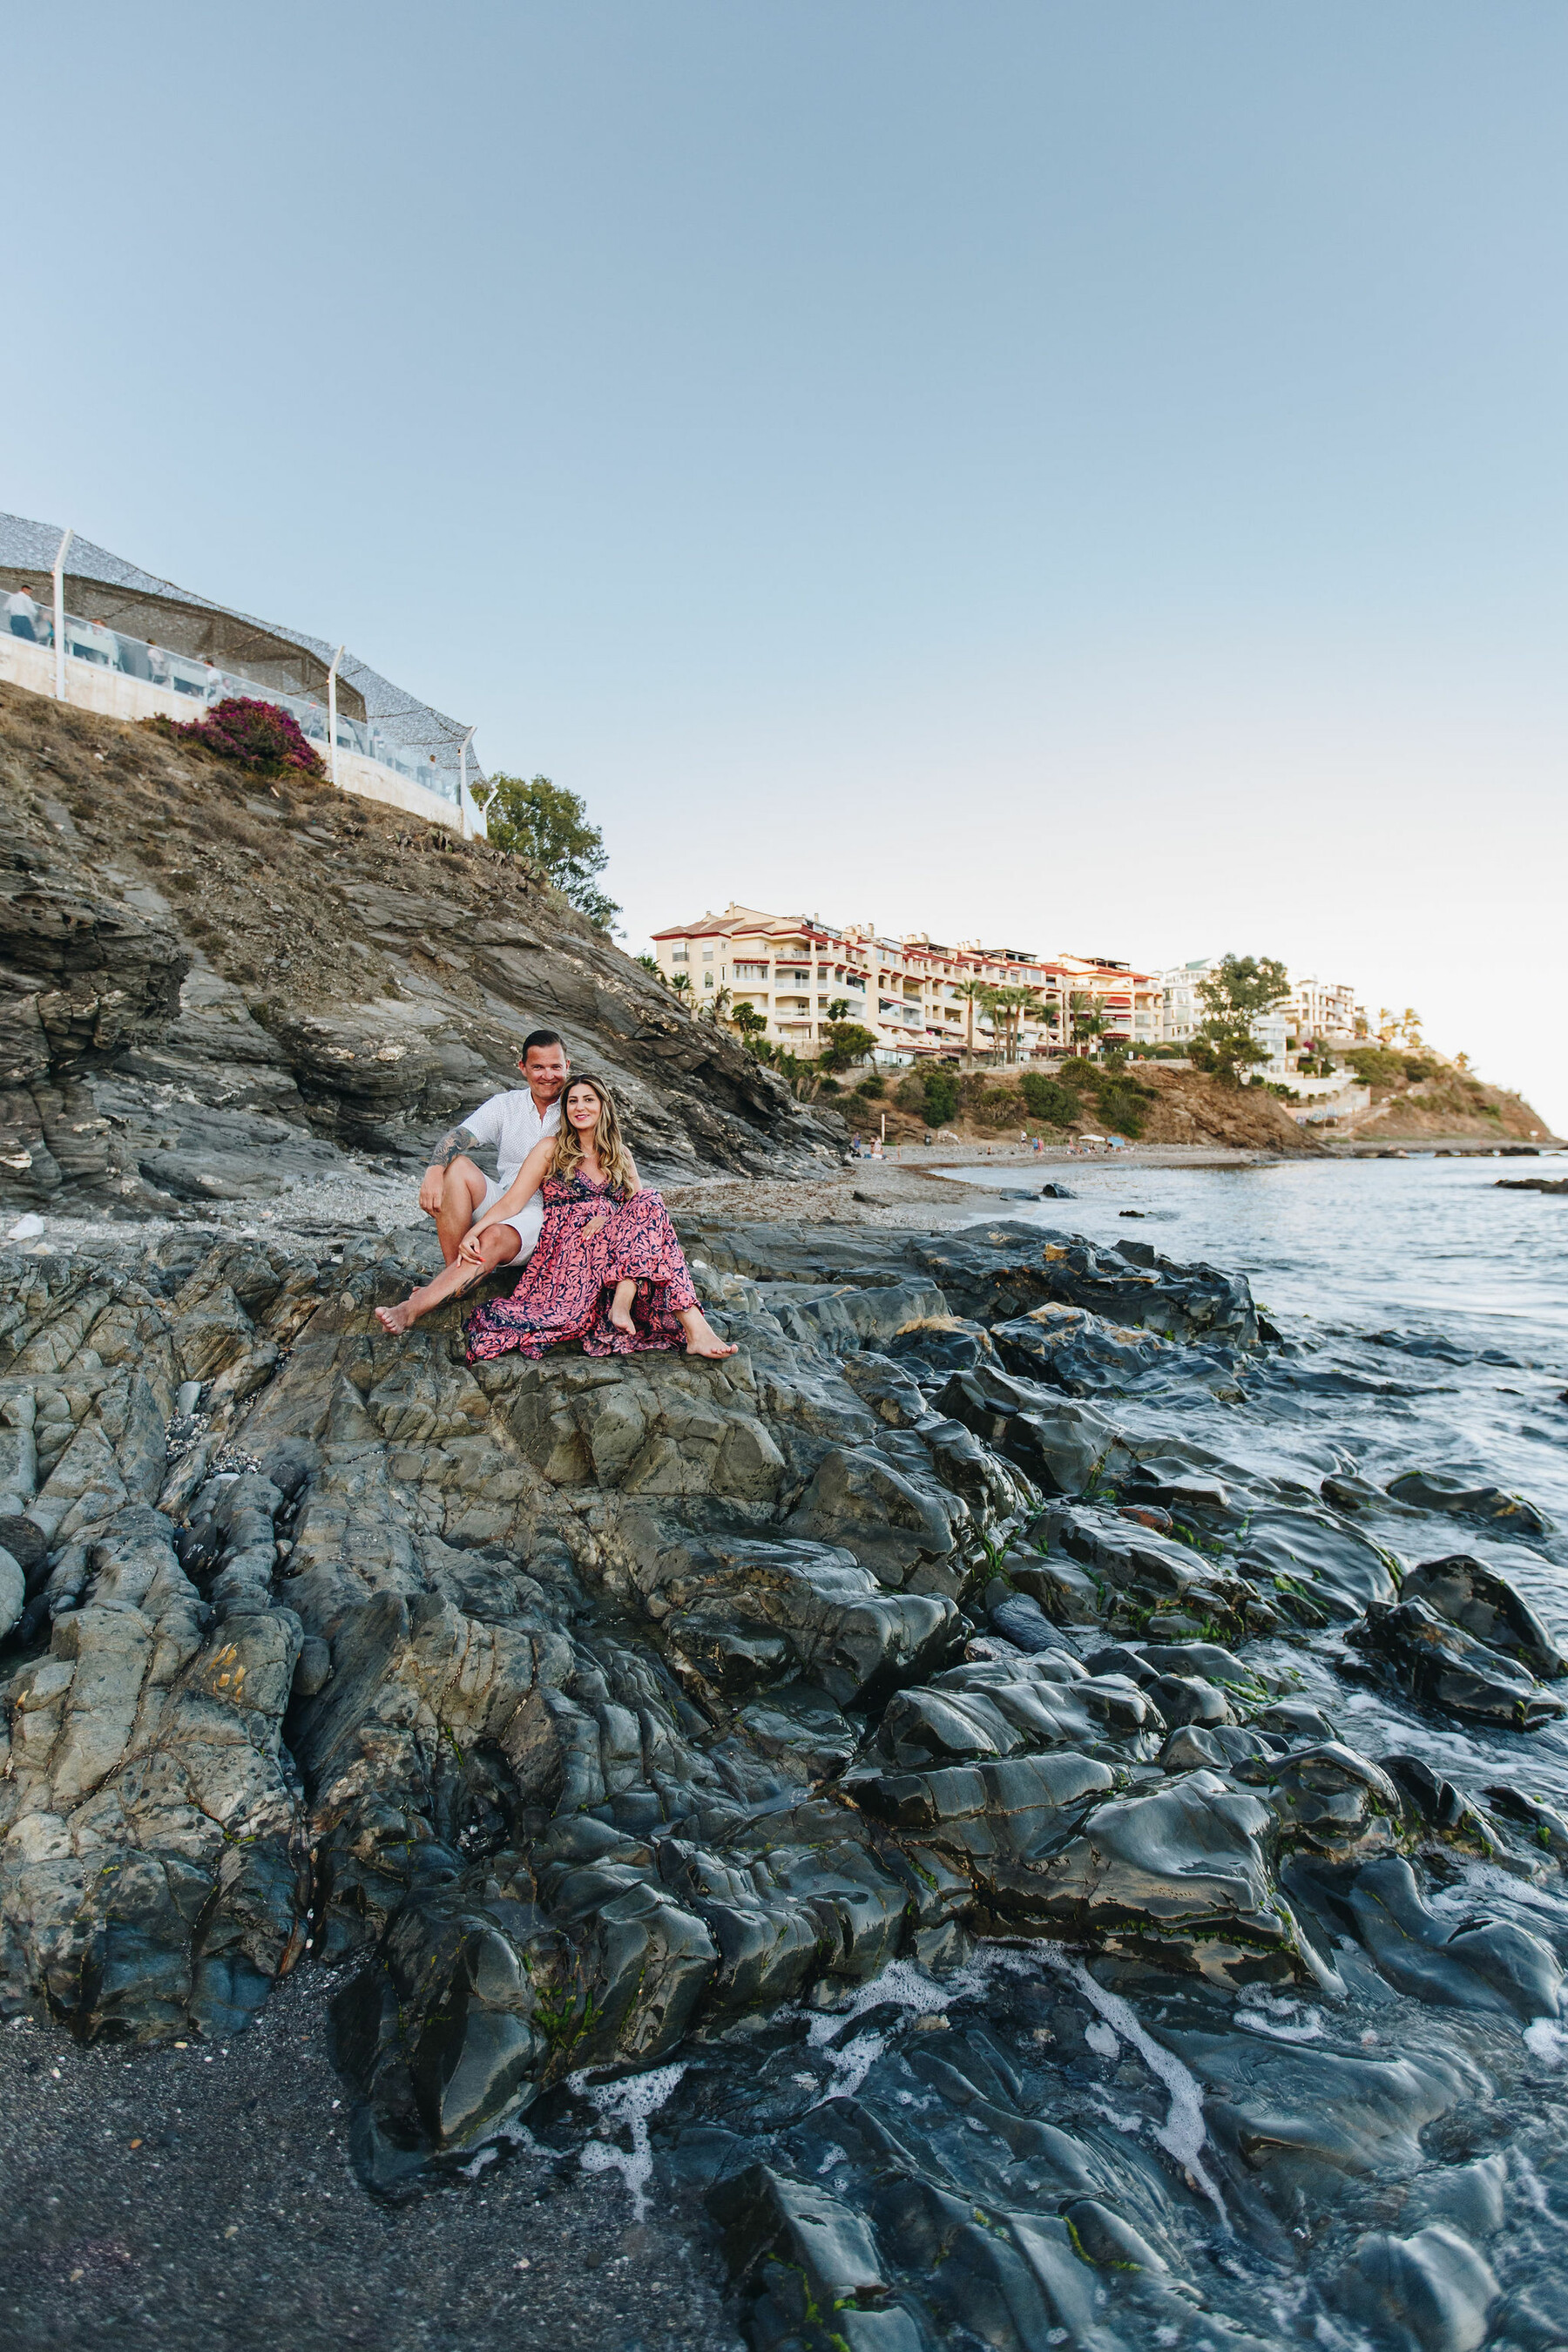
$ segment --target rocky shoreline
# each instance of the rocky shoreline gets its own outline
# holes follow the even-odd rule
[[[1568,1687],[1555,1638],[1498,1562],[1498,1544],[1555,1541],[1528,1502],[1423,1463],[1376,1488],[1345,1458],[1306,1485],[1292,1423],[1344,1377],[1260,1316],[1239,1276],[1022,1223],[905,1224],[936,1184],[879,1169],[854,1223],[741,1221],[715,1185],[677,1209],[706,1305],[738,1356],[465,1364],[453,1315],[395,1343],[373,1317],[428,1260],[424,1234],[247,1234],[184,1226],[0,1259],[0,2006],[9,2150],[30,2184],[5,2286],[19,2342],[153,2323],[168,2341],[318,2340],[748,2343],[766,2352],[917,2352],[921,2346],[1379,2344],[1547,2350],[1568,2117],[1552,2097],[1568,1944],[1568,1817],[1530,1790],[1531,1746],[1557,1740]],[[1420,1724],[1518,1749],[1489,1791],[1436,1770]],[[331,2265],[299,2275],[331,2208]]]

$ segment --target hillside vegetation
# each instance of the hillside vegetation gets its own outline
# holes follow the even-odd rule
[[[1195,1071],[1151,1062],[1117,1073],[1091,1062],[1067,1063],[1055,1077],[1029,1070],[983,1070],[952,1080],[956,1105],[949,1118],[932,1116],[921,1075],[885,1080],[880,1094],[847,1089],[833,1101],[855,1132],[867,1136],[879,1132],[885,1113],[889,1140],[914,1140],[931,1130],[962,1141],[992,1142],[1026,1133],[1047,1139],[1112,1132],[1146,1143],[1228,1146],[1316,1156],[1325,1149],[1314,1135],[1298,1126],[1277,1098],[1261,1089],[1239,1088]]]
[[[1544,1140],[1551,1136],[1550,1123],[1518,1093],[1489,1086],[1465,1066],[1428,1049],[1403,1051],[1381,1045],[1359,1048],[1348,1057],[1358,1076],[1372,1087],[1372,1110],[1356,1125],[1357,1137],[1402,1140],[1461,1139]]]

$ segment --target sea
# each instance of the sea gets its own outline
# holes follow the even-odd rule
[[[1510,1577],[1568,1647],[1568,1197],[1510,1189],[1499,1179],[1568,1174],[1568,1156],[1531,1160],[1413,1158],[1181,1168],[1120,1162],[976,1164],[942,1172],[970,1183],[1026,1192],[1048,1180],[1068,1185],[1072,1200],[1011,1199],[966,1221],[982,1225],[1016,1218],[1106,1247],[1134,1237],[1179,1263],[1201,1261],[1243,1275],[1284,1343],[1242,1380],[1240,1402],[1226,1404],[1195,1391],[1188,1402],[1100,1400],[1110,1412],[1185,1423],[1184,1433],[1236,1463],[1238,1475],[1316,1493],[1324,1475],[1356,1475],[1380,1490],[1407,1469],[1436,1471],[1525,1496],[1552,1524],[1551,1533],[1523,1538],[1429,1513],[1373,1509],[1359,1522],[1406,1564],[1467,1550]],[[1374,1755],[1384,1745],[1424,1753],[1468,1792],[1479,1792],[1521,1759],[1518,1738],[1435,1725],[1419,1708],[1335,1686],[1324,1675],[1323,1702],[1377,1718],[1365,1726]],[[1568,1728],[1552,1727],[1526,1742],[1532,1785],[1568,1803]]]

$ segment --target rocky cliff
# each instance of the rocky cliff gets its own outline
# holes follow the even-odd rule
[[[843,1137],[832,1113],[809,1111],[731,1038],[685,1015],[663,989],[515,860],[324,787],[258,783],[205,752],[0,685],[0,1202],[64,1213],[182,1214],[191,1202],[267,1201],[376,1169],[407,1173],[454,1118],[515,1077],[521,1035],[537,1024],[559,1029],[575,1064],[605,1073],[626,1104],[635,1148],[655,1177],[700,1176],[704,1170],[776,1173],[816,1164]]]

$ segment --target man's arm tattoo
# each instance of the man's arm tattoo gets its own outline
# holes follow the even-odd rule
[[[478,1148],[478,1140],[466,1127],[460,1126],[447,1131],[436,1147],[430,1165],[447,1169],[457,1157],[474,1152]]]

